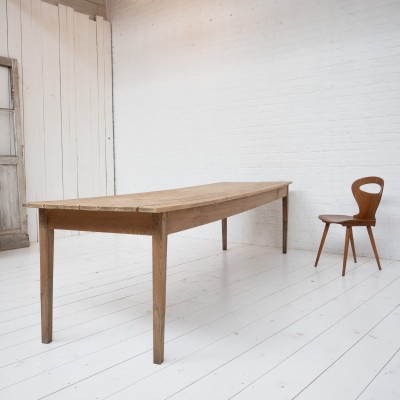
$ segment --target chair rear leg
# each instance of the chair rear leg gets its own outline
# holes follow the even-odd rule
[[[329,229],[330,223],[326,223],[323,234],[320,245],[317,256],[315,263],[315,266],[316,268],[324,245],[327,234]]]
[[[354,242],[353,231],[351,226],[350,229],[350,242],[352,250],[353,258],[354,258],[354,262],[357,263],[355,248]]]
[[[381,267],[378,254],[375,243],[374,237],[372,232],[372,228],[369,226],[367,226],[367,228],[369,236],[374,253],[378,266],[379,270],[381,270]]]
[[[348,250],[350,238],[351,232],[351,227],[346,227],[346,233],[344,250],[343,267],[342,272],[342,276],[345,276],[346,266],[348,254]]]

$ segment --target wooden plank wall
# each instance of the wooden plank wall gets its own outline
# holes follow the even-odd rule
[[[89,15],[90,18],[95,20],[97,16],[101,16],[105,18],[107,17],[106,6],[106,0],[42,0],[48,3],[55,5],[59,5],[59,4],[71,7],[76,11],[85,14]]]
[[[39,0],[0,0],[0,55],[18,59],[21,85],[22,123],[25,147],[26,201],[33,201],[106,195],[114,194],[114,166],[112,108],[111,31],[109,22],[100,17],[93,21],[86,15],[75,12],[72,8],[61,5],[55,6]],[[28,232],[31,241],[38,241],[37,210],[28,210]]]

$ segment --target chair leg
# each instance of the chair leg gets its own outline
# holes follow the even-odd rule
[[[353,233],[352,227],[350,227],[350,242],[352,250],[353,258],[354,258],[354,262],[357,263],[355,248],[354,242]]]
[[[374,237],[372,232],[372,228],[369,226],[367,226],[367,228],[369,236],[374,253],[378,266],[379,270],[381,270],[381,267],[378,254],[375,243]]]
[[[348,254],[348,250],[350,238],[351,232],[351,227],[347,226],[349,227],[346,227],[346,233],[344,250],[343,267],[342,272],[342,276],[345,276],[346,266]]]
[[[315,267],[317,267],[318,262],[324,245],[327,234],[329,229],[330,223],[326,223],[323,234],[320,245],[317,256],[315,263]]]

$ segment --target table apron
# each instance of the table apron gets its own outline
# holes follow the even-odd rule
[[[118,233],[145,235],[152,235],[154,232],[157,213],[133,212],[103,211],[69,210],[57,209],[42,210],[47,214],[48,226],[49,229],[75,230],[84,231]],[[167,212],[167,233],[169,234],[178,232],[220,220],[249,210],[287,196],[288,194],[288,187],[284,187],[266,192],[248,196],[243,198],[236,199],[203,206]]]
[[[85,231],[98,232],[119,233],[145,235],[152,235],[154,230],[154,219],[152,213],[126,212],[71,210],[47,209],[48,227],[50,229],[74,230]]]
[[[209,205],[168,212],[168,219],[167,230],[168,234],[174,233],[206,224],[229,217],[279,199],[288,196],[288,187],[286,187],[273,190],[266,192],[245,197]]]

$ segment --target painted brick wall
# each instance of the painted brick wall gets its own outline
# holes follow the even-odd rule
[[[352,182],[361,176],[376,175],[385,178],[386,186],[374,233],[381,257],[400,259],[400,1],[371,0],[233,1],[190,0],[142,1],[116,0],[108,3],[113,32],[116,180],[117,193],[184,186],[219,181],[248,181],[291,180],[289,247],[316,251],[324,226],[316,217],[322,213],[353,213],[357,212],[350,188]],[[281,208],[277,202],[229,220],[229,240],[274,246],[281,244]],[[333,227],[326,243],[326,251],[342,252],[345,233],[343,227]],[[360,254],[372,255],[365,227],[355,230],[356,248]],[[213,224],[186,233],[207,238],[219,238],[220,224]]]

